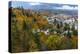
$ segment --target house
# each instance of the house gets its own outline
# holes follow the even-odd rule
[[[45,30],[41,30],[41,33],[42,31],[45,35],[49,35],[49,29]]]

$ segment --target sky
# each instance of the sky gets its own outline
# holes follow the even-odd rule
[[[49,9],[47,8],[51,9],[55,9],[53,8],[58,9],[64,9],[73,10],[77,10],[78,8],[77,4],[64,4],[64,5],[57,3],[47,3],[35,2],[28,2],[18,1],[16,2],[15,0],[13,3],[12,1],[12,5],[11,3],[12,7],[21,7],[22,6],[24,8],[31,8],[29,9],[38,8],[42,8]]]
[[[79,0],[19,0],[20,1],[33,2],[40,2],[51,3],[55,3],[68,4],[78,4],[79,2]],[[18,0],[17,0],[17,1],[18,1]]]

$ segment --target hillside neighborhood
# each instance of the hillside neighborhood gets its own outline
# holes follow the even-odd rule
[[[11,52],[15,53],[18,52],[29,52],[44,51],[60,50],[73,49],[78,49],[78,12],[77,12],[78,10],[74,8],[78,6],[77,5],[63,4],[52,4],[44,3],[40,3],[36,5],[32,5],[31,3],[27,2],[12,2],[11,4],[13,5],[9,7],[9,12],[11,25],[10,29],[11,28],[10,32],[11,32],[10,38],[11,44],[11,48],[10,46]],[[68,9],[68,8],[66,9],[60,9],[65,6],[67,6],[72,9]],[[34,4],[36,4],[35,2]]]

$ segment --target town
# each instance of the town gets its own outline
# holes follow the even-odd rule
[[[34,33],[39,32],[44,32],[46,34],[44,35],[49,35],[50,33],[57,34],[59,33],[60,35],[64,36],[65,33],[67,36],[68,32],[71,34],[75,31],[72,31],[73,28],[76,32],[78,29],[78,16],[72,17],[74,16],[62,14],[56,14],[58,15],[48,16],[43,16],[43,18],[47,19],[48,23],[54,26],[51,27],[53,27],[52,30],[54,31],[50,31],[51,29],[52,28],[48,29],[44,29],[42,30],[38,29],[35,31],[33,30]],[[69,26],[66,28],[64,27]],[[64,29],[65,29],[65,30],[64,31]],[[70,34],[70,36],[71,36],[71,35]]]

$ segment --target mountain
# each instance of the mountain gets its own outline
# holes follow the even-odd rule
[[[13,1],[15,2],[11,2],[11,4],[10,4],[13,8],[22,7],[25,9],[30,9],[35,11],[44,12],[57,13],[55,14],[60,13],[70,15],[78,15],[78,6],[77,5],[67,4],[62,4],[50,3],[46,3],[32,2],[17,2]]]

